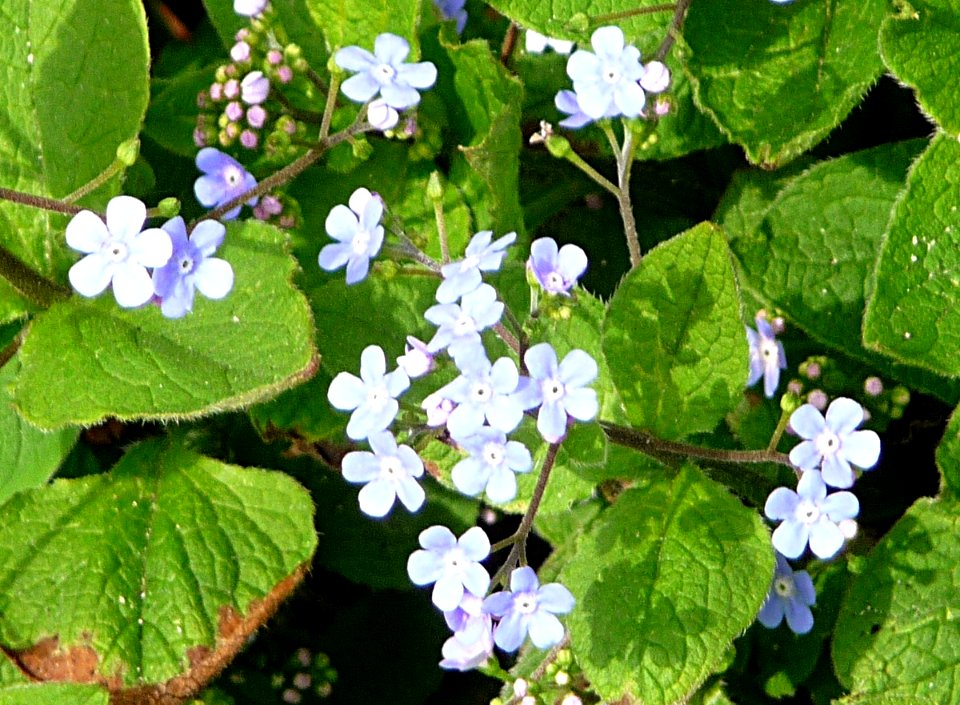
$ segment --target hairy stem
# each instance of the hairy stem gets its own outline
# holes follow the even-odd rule
[[[675,7],[674,16],[668,28],[666,36],[657,51],[655,55],[656,60],[663,61],[667,56],[676,40],[684,21],[691,0],[678,0]]]
[[[33,303],[43,308],[49,308],[53,303],[67,299],[71,294],[70,290],[53,281],[46,278],[34,271],[8,250],[0,246],[0,276],[8,282],[21,295]]]
[[[0,188],[0,199],[32,207],[51,211],[69,215],[74,215],[85,209],[81,207],[70,204],[60,200],[29,194],[5,188]]]
[[[4,367],[17,352],[22,344],[25,337],[26,327],[25,325],[16,335],[10,343],[0,351],[0,370]]]
[[[116,158],[105,170],[91,180],[63,198],[63,203],[73,203],[88,194],[96,190],[114,176],[124,170],[125,164]]]
[[[581,157],[571,149],[564,156],[564,158],[582,171],[599,185],[619,199],[619,190],[616,185],[610,181],[591,166]]]
[[[605,124],[604,131],[616,157],[619,185],[615,194],[623,223],[631,263],[631,267],[638,267],[642,258],[630,194],[630,177],[636,149],[636,142],[633,134],[628,125],[624,124],[624,138],[622,148],[619,144],[611,126]]]
[[[321,142],[328,138],[331,119],[336,105],[340,82],[340,78],[339,74],[335,73],[331,77],[331,83],[327,95],[327,99],[321,121],[319,136]]]
[[[639,7],[621,11],[598,15],[591,17],[590,20],[591,24],[604,24],[615,23],[620,20],[629,18],[635,16],[639,16],[675,10],[677,4],[673,3],[669,3],[645,7]]]

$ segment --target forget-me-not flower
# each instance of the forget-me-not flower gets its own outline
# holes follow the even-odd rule
[[[469,453],[469,457],[459,461],[452,470],[452,480],[457,489],[470,496],[475,496],[485,491],[488,499],[497,504],[509,502],[515,498],[517,490],[517,482],[515,473],[526,473],[532,469],[532,457],[527,447],[517,441],[508,441],[504,432],[492,427],[483,427],[466,438],[455,438],[458,444]]]
[[[361,355],[360,378],[348,372],[340,372],[332,381],[328,389],[328,399],[335,408],[353,412],[346,428],[347,436],[354,440],[362,440],[372,433],[385,430],[392,422],[400,408],[396,398],[409,387],[410,381],[406,373],[399,369],[386,374],[386,362],[383,350],[378,345],[366,346]]]
[[[117,196],[110,200],[106,209],[106,222],[90,210],[83,210],[73,217],[66,227],[66,242],[71,248],[87,254],[71,267],[68,275],[71,286],[83,296],[92,297],[99,295],[112,283],[114,296],[119,305],[126,308],[141,306],[152,298],[154,291],[148,267],[161,267],[169,261],[173,249],[169,234],[160,228],[142,229],[146,216],[146,207],[140,200],[129,196]]]
[[[749,363],[750,367],[747,386],[753,386],[762,376],[764,380],[764,393],[767,398],[772,398],[776,391],[780,377],[780,370],[786,369],[787,365],[784,349],[782,343],[776,339],[774,332],[768,321],[763,317],[758,315],[755,320],[757,327],[756,332],[748,326],[745,327],[749,348]]]
[[[444,280],[437,289],[436,300],[442,304],[453,303],[466,294],[475,291],[482,282],[481,272],[498,271],[506,254],[506,248],[516,240],[516,233],[512,232],[492,241],[492,231],[482,231],[475,234],[466,248],[464,259],[443,265],[441,270]]]
[[[768,497],[764,509],[765,514],[770,520],[782,522],[772,534],[772,545],[787,558],[796,559],[802,555],[808,543],[812,552],[821,559],[827,559],[835,555],[843,545],[844,535],[838,525],[841,521],[855,518],[859,512],[859,502],[854,494],[844,491],[827,494],[827,488],[818,470],[808,470],[801,475],[796,492],[785,487],[776,488]]]
[[[778,553],[776,557],[776,568],[770,590],[757,617],[758,621],[768,628],[775,628],[785,619],[790,630],[797,634],[806,634],[812,629],[814,622],[810,607],[816,604],[816,593],[811,577],[806,571],[793,571],[784,557]]]
[[[571,129],[579,129],[594,120],[582,110],[578,102],[576,92],[569,90],[560,90],[555,97],[555,105],[557,109],[568,116],[559,122],[559,126]],[[618,114],[614,111],[613,115]]]
[[[792,449],[789,455],[790,462],[804,470],[822,469],[822,479],[829,487],[848,488],[852,486],[855,478],[851,464],[866,470],[872,468],[878,461],[881,447],[879,436],[872,430],[854,431],[864,420],[863,406],[851,399],[842,397],[834,400],[827,409],[826,418],[811,404],[803,404],[790,416],[790,426],[804,440]]]
[[[491,285],[483,283],[475,290],[463,296],[460,304],[437,304],[427,309],[424,315],[427,321],[439,327],[427,345],[428,351],[435,353],[445,348],[454,356],[472,349],[481,343],[480,332],[498,323],[504,311],[504,304],[496,299],[496,291]]]
[[[595,53],[580,49],[571,55],[567,63],[567,74],[572,79],[579,105],[583,112],[594,120],[615,115],[623,115],[627,117],[637,117],[642,113],[645,103],[645,94],[639,83],[645,72],[640,62],[640,51],[631,45],[625,45],[623,32],[616,26],[599,27],[592,35],[591,43]]]
[[[483,597],[489,587],[491,577],[480,563],[489,556],[491,544],[483,529],[476,527],[469,528],[459,539],[445,526],[437,525],[427,528],[419,534],[419,542],[422,549],[412,552],[407,563],[408,574],[413,583],[420,586],[434,584],[432,602],[443,611],[455,610],[460,604],[466,592],[478,597]]]
[[[558,54],[569,54],[573,48],[574,42],[565,40],[548,37],[533,30],[528,29],[525,33],[525,50],[529,53],[543,53],[548,47]]]
[[[566,244],[558,249],[557,243],[551,238],[540,238],[531,243],[530,256],[527,266],[546,293],[553,294],[561,294],[567,296],[587,267],[588,261],[585,252],[578,245]]]
[[[443,612],[446,622],[453,634],[443,645],[442,652],[444,659],[439,663],[442,668],[464,671],[475,668],[488,659],[493,653],[494,645],[492,630],[492,620],[489,614],[483,613],[483,599],[466,591],[457,609]]]
[[[582,350],[574,349],[558,364],[556,353],[550,343],[540,343],[529,348],[523,357],[531,378],[531,385],[520,395],[524,408],[532,408],[539,403],[540,409],[538,414],[537,427],[544,439],[551,443],[557,442],[565,436],[568,416],[581,421],[588,421],[595,417],[599,409],[597,391],[584,387],[597,377],[598,365],[589,354]]]
[[[234,11],[238,14],[242,16],[252,17],[261,14],[265,9],[269,0],[234,0]]]
[[[413,336],[407,336],[404,355],[397,358],[398,367],[404,371],[412,379],[420,377],[430,372],[435,366],[434,356],[427,348],[426,344]]]
[[[199,203],[208,208],[220,206],[256,187],[257,181],[241,164],[228,155],[212,147],[207,147],[200,150],[196,157],[196,165],[204,175],[198,178],[194,185],[194,193]],[[236,218],[242,206],[237,206],[222,216],[225,221]],[[255,195],[245,203],[250,206],[255,206],[259,200]]]
[[[368,275],[370,259],[378,254],[384,239],[384,229],[380,222],[383,212],[383,201],[365,188],[359,188],[349,197],[349,207],[341,204],[335,205],[328,215],[325,224],[326,233],[337,242],[322,247],[318,257],[318,265],[326,271],[333,271],[346,265],[346,284],[353,284],[363,280]]]
[[[372,517],[383,517],[390,511],[397,497],[409,511],[413,512],[421,507],[425,499],[424,491],[415,478],[421,477],[424,471],[423,464],[416,452],[407,445],[397,445],[394,435],[387,431],[372,432],[367,439],[373,451],[354,451],[344,456],[342,463],[343,478],[352,483],[363,483],[358,498],[361,511]]]
[[[381,131],[386,131],[391,129],[396,126],[399,120],[399,113],[383,99],[376,99],[367,106],[367,121],[375,128]]]
[[[206,297],[212,299],[222,299],[231,291],[234,281],[234,275],[231,265],[224,260],[212,256],[224,239],[226,227],[214,220],[204,220],[197,224],[188,238],[183,217],[178,216],[164,223],[162,228],[170,237],[173,248],[172,256],[165,266],[157,268],[153,273],[154,292],[161,300],[161,311],[167,318],[180,318],[192,310],[195,290],[199,290]]]
[[[493,427],[506,433],[514,430],[521,422],[525,408],[517,392],[520,378],[516,365],[509,357],[501,357],[492,365],[485,355],[474,359],[470,365],[463,368],[460,376],[437,391],[441,397],[449,399],[457,404],[447,420],[448,431],[456,438],[466,438],[480,429],[485,419]]]
[[[534,645],[541,649],[550,648],[563,640],[564,628],[555,615],[567,613],[573,609],[575,602],[574,597],[567,588],[556,582],[541,586],[533,569],[527,565],[513,570],[510,580],[510,592],[502,591],[486,597],[483,607],[484,611],[501,619],[494,632],[494,642],[503,650],[511,652],[519,648],[528,633]]]
[[[437,74],[435,65],[429,61],[409,64],[403,63],[410,51],[410,46],[405,38],[389,33],[382,33],[375,38],[374,53],[356,46],[348,46],[337,51],[334,57],[335,63],[343,69],[357,73],[342,83],[341,90],[351,100],[361,103],[367,102],[379,93],[389,106],[398,111],[418,104],[421,99],[417,89],[428,89],[435,83]]]
[[[468,15],[464,7],[466,0],[433,0],[435,5],[445,19],[455,20],[456,24],[456,30],[458,34],[462,33],[468,18]]]

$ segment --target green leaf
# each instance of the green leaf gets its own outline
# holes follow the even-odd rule
[[[283,473],[234,467],[198,455],[167,439],[147,442],[132,448],[109,474],[55,482],[49,486],[20,493],[0,508],[0,644],[17,654],[20,665],[41,678],[54,678],[67,667],[87,668],[86,678],[108,686],[114,695],[139,686],[149,693],[199,686],[228,661],[298,583],[316,546],[311,498],[303,488]]]
[[[131,311],[119,309],[109,292],[92,301],[76,297],[52,307],[34,321],[20,352],[22,368],[14,389],[15,402],[27,420],[45,428],[94,423],[106,417],[166,419],[193,417],[247,405],[269,397],[311,375],[317,367],[311,338],[313,328],[306,300],[289,282],[296,262],[285,251],[285,237],[273,227],[254,221],[229,225],[226,240],[218,255],[232,264],[236,278],[234,289],[223,301],[210,301],[198,294],[191,314],[177,321],[164,318],[157,306]]]
[[[0,186],[37,195],[63,197],[99,174],[114,161],[117,145],[136,136],[147,105],[149,60],[144,12],[140,0],[11,0],[3,5],[5,31],[0,34],[0,63],[4,68],[4,96],[0,106]],[[0,243],[41,274],[62,278],[71,260],[62,235],[66,219],[60,215],[3,201],[0,205]],[[4,281],[0,285],[0,322],[20,317],[30,308]]]
[[[627,275],[610,302],[603,326],[603,351],[631,424],[667,439],[675,439],[691,433],[711,430],[727,412],[734,408],[744,388],[747,374],[748,352],[730,254],[720,228],[706,222],[666,242],[646,254],[641,264]]]
[[[960,23],[957,19],[960,8],[955,0],[912,0],[909,4],[904,1],[898,14],[888,16],[882,25],[879,36],[881,56],[888,69],[902,82],[914,89],[921,107],[929,115],[946,131],[955,136],[960,134],[960,102],[949,81],[945,81],[943,77],[956,75],[960,70]]]
[[[960,580],[957,570],[960,558],[960,507],[954,501],[919,499],[871,552],[846,596],[833,636],[833,659],[838,679],[854,695],[879,696],[869,702],[894,702],[905,696],[928,698],[938,703],[955,701],[957,679],[960,674],[960,622],[956,618],[956,598]]]
[[[663,705],[685,702],[707,676],[723,665],[730,642],[753,621],[768,589],[774,561],[768,534],[756,513],[745,508],[720,485],[705,478],[696,468],[687,465],[673,478],[658,477],[642,487],[624,491],[613,506],[593,521],[561,575],[561,580],[579,599],[567,620],[575,654],[593,688],[606,701],[635,700],[649,705]]]
[[[955,409],[951,417],[942,439],[936,450],[936,462],[943,478],[943,483],[955,497],[960,496],[960,413]]]
[[[960,359],[956,354],[960,341],[960,276],[956,271],[960,263],[960,219],[956,195],[960,177],[960,146],[955,139],[943,134],[936,136],[910,170],[905,189],[896,205],[880,255],[872,297],[868,301],[864,323],[863,335],[865,344],[889,355],[902,362],[923,367],[948,376],[960,375]]]
[[[325,37],[330,51],[354,44],[372,52],[375,38],[381,33],[388,32],[402,36],[411,43],[411,53],[406,61],[415,61],[419,56],[418,29],[423,0],[365,0],[361,2],[344,2],[340,0],[304,0],[309,13],[317,27]]]
[[[73,428],[47,433],[28,424],[15,412],[10,393],[10,387],[20,367],[19,360],[15,357],[0,370],[0,439],[4,441],[0,445],[0,506],[16,491],[41,485],[51,477],[73,446],[78,436],[78,430]]]
[[[206,67],[179,74],[173,79],[154,80],[154,94],[147,113],[144,128],[144,133],[166,149],[192,160],[196,156],[198,149],[193,139],[193,131],[197,124],[197,95],[201,90],[208,89],[214,78],[214,68]]]
[[[109,695],[106,690],[97,686],[62,683],[52,684],[29,683],[0,687],[0,705],[108,705]]]
[[[682,32],[685,45],[681,47],[693,84],[695,100],[731,140],[743,146],[751,162],[771,166],[787,162],[820,141],[838,125],[880,75],[883,68],[877,54],[876,35],[887,9],[886,0],[869,0],[854,3],[831,0],[784,5],[767,2],[744,3],[740,0],[718,0],[691,4]]]

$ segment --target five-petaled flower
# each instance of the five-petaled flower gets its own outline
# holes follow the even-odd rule
[[[365,188],[357,188],[349,198],[349,207],[338,203],[328,214],[325,224],[326,233],[337,242],[322,247],[318,257],[318,265],[326,271],[333,271],[346,265],[346,284],[353,284],[363,280],[368,275],[370,259],[378,254],[384,239],[384,227],[379,223],[384,211],[382,200]]]
[[[838,525],[841,521],[855,518],[859,512],[859,502],[854,494],[844,491],[827,494],[827,489],[818,470],[807,470],[800,478],[796,492],[785,487],[779,487],[769,495],[764,508],[765,515],[772,521],[782,521],[772,535],[773,546],[787,558],[796,559],[802,555],[808,543],[812,552],[821,559],[832,558],[844,544],[844,534]]]
[[[563,639],[564,628],[555,615],[567,613],[573,609],[575,602],[574,597],[567,588],[556,582],[541,586],[533,569],[527,565],[513,570],[510,580],[510,592],[502,591],[486,597],[483,607],[484,611],[501,619],[494,632],[494,640],[497,646],[508,652],[515,651],[522,643],[528,632],[534,645],[541,649],[553,647]]]
[[[257,186],[257,181],[241,164],[231,157],[212,147],[207,147],[197,152],[196,165],[204,175],[199,177],[194,184],[194,192],[198,202],[205,207],[219,207],[246,193]],[[222,216],[225,221],[236,218],[242,206],[237,205]],[[255,196],[245,202],[250,206],[255,206],[259,198]]]
[[[141,306],[152,298],[155,290],[147,267],[162,267],[170,260],[173,249],[169,233],[159,228],[142,229],[146,216],[146,207],[140,200],[129,196],[117,196],[110,200],[106,209],[106,222],[92,211],[84,210],[75,215],[67,225],[66,240],[69,247],[88,254],[71,267],[68,274],[71,285],[83,296],[92,297],[99,295],[112,283],[114,296],[120,306],[128,308]]]
[[[769,592],[757,618],[764,626],[771,629],[776,627],[785,619],[790,630],[797,634],[806,634],[812,629],[814,621],[810,607],[816,604],[816,595],[812,579],[806,571],[793,571],[784,557],[778,553],[776,557],[776,569]]]
[[[437,391],[439,395],[458,404],[447,420],[447,429],[455,438],[465,438],[479,430],[485,421],[503,432],[513,431],[521,422],[525,408],[517,391],[521,381],[516,365],[509,357],[501,357],[492,365],[484,354],[471,360],[469,365],[463,365],[461,375]]]
[[[767,398],[772,398],[776,391],[780,377],[780,370],[786,369],[787,365],[783,344],[777,340],[774,332],[768,321],[763,317],[758,315],[755,320],[757,327],[756,331],[745,325],[749,349],[749,363],[750,367],[747,386],[753,386],[762,376],[764,380],[764,393]]]
[[[871,468],[878,462],[880,451],[880,438],[873,430],[854,431],[864,420],[863,407],[852,399],[841,397],[834,400],[827,409],[826,418],[811,404],[804,404],[791,414],[790,426],[804,440],[790,451],[789,458],[791,463],[804,470],[822,469],[822,479],[829,486],[843,489],[851,487],[855,478],[851,464],[866,470]]]
[[[508,233],[494,241],[492,231],[481,231],[474,235],[466,248],[464,259],[443,265],[441,272],[444,278],[436,293],[436,300],[442,304],[453,303],[463,296],[478,289],[482,281],[482,272],[498,271],[506,254],[506,248],[516,240],[516,232]]]
[[[162,228],[170,237],[173,248],[172,256],[165,266],[155,269],[153,276],[154,293],[160,298],[162,314],[169,318],[180,318],[192,310],[195,290],[199,290],[206,298],[223,299],[233,287],[234,275],[231,265],[224,260],[212,256],[224,239],[225,227],[215,220],[202,220],[193,230],[188,238],[183,218],[178,216],[164,223]]]
[[[591,42],[595,53],[580,49],[571,55],[567,63],[567,73],[572,80],[578,103],[583,112],[592,119],[622,115],[629,117],[637,117],[642,113],[645,103],[645,94],[639,82],[645,73],[640,61],[640,52],[635,47],[625,44],[623,32],[616,26],[599,27],[592,35]]]
[[[393,421],[400,406],[395,398],[408,388],[410,381],[406,373],[399,369],[386,374],[386,361],[382,347],[370,345],[366,347],[361,354],[360,378],[348,372],[340,372],[332,381],[328,389],[328,400],[336,409],[353,411],[346,429],[347,436],[355,440],[361,440],[376,432],[385,430]]]
[[[545,292],[549,294],[561,294],[567,296],[587,267],[588,261],[585,253],[578,245],[566,244],[558,249],[557,243],[551,238],[541,238],[531,243],[530,256],[527,266]]]
[[[393,435],[387,431],[370,433],[367,440],[373,452],[355,451],[344,456],[342,463],[342,475],[348,482],[365,484],[358,494],[360,509],[369,516],[377,518],[385,516],[398,498],[409,511],[413,512],[421,507],[425,499],[425,492],[416,480],[424,474],[422,461],[413,449],[406,445],[398,445]]]
[[[410,44],[402,37],[389,33],[382,33],[375,40],[373,53],[356,46],[348,46],[337,51],[334,57],[335,63],[342,68],[357,73],[343,82],[341,89],[348,98],[359,103],[365,103],[379,94],[390,107],[400,110],[419,104],[420,98],[417,89],[428,89],[435,83],[437,74],[435,65],[429,61],[409,64],[403,63],[410,51]]]
[[[491,427],[482,427],[473,434],[465,438],[455,438],[459,445],[469,453],[469,457],[459,461],[452,470],[451,479],[458,490],[470,496],[475,496],[485,491],[488,499],[492,502],[500,504],[511,501],[516,496],[517,484],[515,473],[526,473],[532,469],[532,457],[527,447],[517,441],[508,441],[503,432]]]
[[[531,384],[518,394],[525,409],[540,405],[537,422],[537,427],[544,439],[551,443],[557,442],[565,436],[568,416],[581,421],[589,421],[595,417],[599,409],[597,391],[584,387],[597,377],[598,365],[589,354],[579,349],[571,350],[559,364],[553,347],[548,343],[540,343],[529,348],[523,357],[531,378]]]
[[[407,565],[408,574],[413,583],[421,586],[433,583],[432,601],[442,611],[451,611],[457,609],[466,592],[482,598],[489,587],[491,577],[480,563],[489,556],[491,545],[486,533],[479,527],[471,527],[458,540],[448,527],[437,525],[423,530],[418,537],[421,548],[410,555]]]

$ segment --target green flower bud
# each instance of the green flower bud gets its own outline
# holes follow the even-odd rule
[[[161,200],[156,207],[158,215],[165,218],[173,218],[180,214],[181,202],[176,197],[168,197]]]
[[[546,146],[551,155],[557,158],[564,159],[571,153],[572,149],[568,140],[564,137],[557,135],[550,135],[546,140]]]
[[[135,163],[138,157],[140,144],[138,138],[134,138],[120,144],[117,148],[116,154],[117,160],[125,166],[130,167]]]

